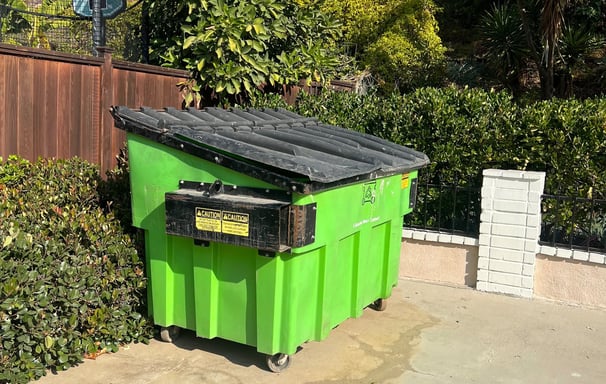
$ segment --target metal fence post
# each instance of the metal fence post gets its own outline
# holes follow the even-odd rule
[[[93,44],[93,55],[98,57],[102,55],[97,48],[105,46],[105,20],[102,14],[101,7],[101,0],[92,0],[92,20],[93,26],[92,30]]]

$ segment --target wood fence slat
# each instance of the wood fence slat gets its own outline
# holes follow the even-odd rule
[[[87,114],[89,115],[87,130],[89,130],[91,135],[90,144],[90,155],[93,162],[100,164],[102,140],[100,128],[101,120],[98,111],[97,104],[101,97],[101,88],[100,84],[101,72],[101,67],[97,66],[88,67],[90,75],[90,91]]]
[[[101,91],[97,112],[99,116],[100,123],[99,127],[101,140],[100,163],[102,172],[112,168],[115,164],[113,148],[114,148],[112,131],[113,129],[113,119],[104,112],[110,108],[114,99],[113,67],[111,53],[109,49],[102,50],[104,60],[100,79]]]
[[[18,132],[17,136],[18,142],[18,153],[25,158],[31,160],[35,160],[33,138],[34,134],[33,125],[34,101],[34,63],[30,60],[21,58],[19,61],[18,75],[19,99],[17,104],[18,110],[18,122],[17,120]]]
[[[171,77],[167,77],[163,79],[163,87],[170,92],[163,94],[163,101],[162,99],[163,104],[167,106],[171,106],[180,109],[182,106],[182,100],[180,95],[178,91],[177,83],[182,79]]]
[[[61,65],[58,69],[57,107],[57,136],[58,140],[57,149],[57,156],[60,158],[69,158],[71,154],[69,149],[70,139],[70,127],[71,119],[70,117],[72,109],[70,104],[72,103],[70,91],[71,79],[71,71],[69,66]]]
[[[46,101],[45,99],[47,83],[46,79],[47,75],[47,62],[40,62],[35,65],[33,73],[33,85],[35,90],[35,94],[33,102],[35,106],[32,111],[33,149],[34,153],[39,154],[39,156],[46,157],[46,140],[47,136],[44,128],[46,124]]]
[[[90,67],[81,66],[81,84],[79,89],[74,90],[79,93],[81,112],[79,117],[78,126],[80,135],[78,145],[80,156],[90,162],[96,162],[95,152],[93,152],[93,141],[94,134],[91,122],[93,117],[92,114],[91,103],[93,90],[91,86],[91,74]]]
[[[18,110],[19,95],[18,78],[18,57],[8,57],[5,63],[5,81],[4,108],[7,114],[6,115],[4,130],[4,143],[6,155],[2,157],[8,157],[9,154],[19,154],[17,142],[18,138],[18,114],[16,113]]]
[[[4,153],[8,153],[6,145],[6,134],[8,129],[6,123],[6,113],[7,115],[6,106],[6,77],[8,76],[7,69],[7,65],[8,57],[0,55],[0,158]]]
[[[69,96],[72,101],[70,104],[71,110],[69,115],[69,157],[78,156],[83,157],[80,146],[82,131],[80,116],[82,116],[83,109],[82,106],[81,94],[82,84],[82,66],[74,65],[70,65],[70,76],[71,80],[69,90]]]
[[[59,130],[58,101],[59,77],[59,70],[60,64],[56,62],[45,61],[47,75],[45,80],[46,86],[46,93],[40,97],[44,100],[43,105],[45,119],[41,122],[42,126],[38,128],[44,132],[44,140],[45,148],[41,151],[41,155],[48,158],[51,157],[55,158],[59,156]]]

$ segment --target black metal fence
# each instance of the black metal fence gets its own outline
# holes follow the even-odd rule
[[[78,16],[73,12],[71,0],[46,1],[24,0],[0,0],[0,43],[51,50],[82,55],[92,55],[92,18]],[[146,55],[147,47],[143,43],[141,36],[141,15],[142,1],[131,0],[126,10],[113,19],[106,20],[105,28],[107,45],[114,49],[114,57],[128,61],[141,62]]]
[[[431,182],[429,177],[420,177],[418,186],[416,207],[411,214],[405,216],[404,221],[405,227],[476,237],[479,235],[479,230],[481,207],[481,188],[477,182],[469,181],[458,181],[453,183]]]
[[[414,212],[404,217],[404,227],[477,237],[479,233],[481,206],[481,190],[480,183],[476,181],[451,183],[431,182],[429,175],[423,175],[419,179],[417,202]],[[542,194],[542,216],[540,244],[556,247],[598,252],[606,252],[606,199],[591,197],[579,197],[554,194]]]
[[[606,200],[589,197],[564,196],[555,194],[543,194],[542,199],[542,223],[540,243],[544,245],[589,251],[606,252]]]

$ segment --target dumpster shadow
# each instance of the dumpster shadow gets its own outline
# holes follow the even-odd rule
[[[246,367],[254,366],[265,371],[269,371],[266,361],[266,356],[258,352],[255,347],[219,338],[207,339],[196,336],[194,331],[182,329],[179,338],[173,342],[177,348],[193,351],[199,350],[211,354],[222,357],[230,361],[231,363]],[[303,348],[299,347],[296,354]]]

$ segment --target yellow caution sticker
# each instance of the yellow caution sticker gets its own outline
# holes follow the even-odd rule
[[[222,211],[222,233],[248,237],[249,233],[249,215],[247,214],[226,211]]]
[[[409,187],[409,175],[408,173],[406,174],[402,174],[401,179],[401,189],[405,189]]]
[[[226,211],[204,208],[196,207],[195,216],[195,225],[197,230],[215,232],[247,237],[249,236],[249,214]]]
[[[196,217],[195,224],[197,229],[202,231],[221,232],[221,211],[217,210],[202,208],[196,208]]]

